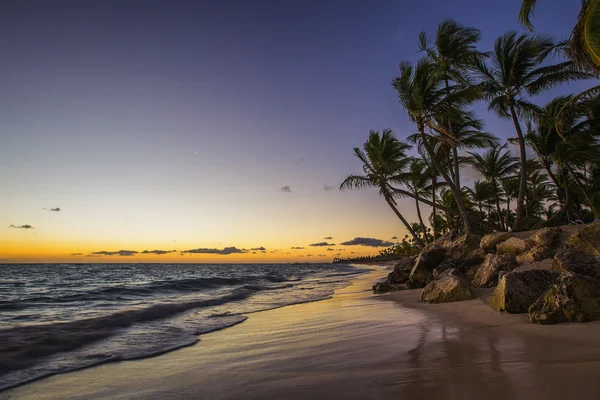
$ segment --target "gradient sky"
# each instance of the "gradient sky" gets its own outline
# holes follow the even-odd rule
[[[489,50],[495,38],[510,29],[520,29],[516,19],[521,0],[490,2],[478,0],[436,1],[373,0],[267,1],[41,1],[13,0],[0,4],[0,88],[0,177],[2,208],[0,215],[0,262],[237,262],[330,261],[333,255],[374,254],[378,247],[338,245],[359,236],[389,241],[394,236],[403,237],[406,231],[375,191],[337,191],[346,174],[360,172],[360,165],[351,148],[362,145],[370,129],[392,128],[400,139],[414,132],[390,84],[402,60],[417,60],[418,33],[423,30],[433,33],[441,20],[449,17],[482,30],[481,50]],[[562,1],[540,3],[534,21],[539,31],[560,38],[567,37],[578,13],[579,2]],[[482,104],[475,106],[488,131],[504,138],[514,135],[511,124],[491,116]],[[249,249],[241,254],[180,254],[181,250],[223,248]],[[167,254],[85,256],[97,252],[157,250],[178,250]],[[400,202],[406,217],[415,221],[412,200]],[[589,87],[589,83],[578,83],[551,93],[565,93]],[[337,246],[308,246],[325,241]],[[550,98],[550,94],[536,99],[539,104]],[[34,229],[12,228],[30,224]]]

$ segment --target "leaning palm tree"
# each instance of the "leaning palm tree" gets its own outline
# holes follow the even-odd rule
[[[567,55],[581,67],[589,71],[597,71],[600,67],[600,0],[582,0],[581,10],[578,17],[576,24],[567,43],[566,50]],[[532,16],[537,0],[523,0],[519,15],[519,22],[532,32],[533,26],[530,20],[531,14]]]
[[[434,63],[439,74],[444,83],[445,95],[450,95],[452,82],[464,85],[470,85],[468,72],[474,69],[476,60],[480,60],[484,55],[475,47],[480,38],[480,31],[473,27],[466,27],[451,19],[447,19],[441,22],[438,26],[434,41],[430,43],[425,32],[421,32],[419,36],[421,51],[425,51],[429,59]],[[452,152],[454,184],[460,188],[460,170],[457,146],[452,146]],[[451,113],[440,115],[444,120],[439,124],[446,127],[451,136],[456,136],[454,123]]]
[[[470,157],[465,160],[477,171],[491,184],[495,201],[498,220],[503,229],[509,228],[502,225],[502,219],[499,194],[499,185],[501,180],[517,172],[518,168],[517,159],[511,156],[506,144],[501,146],[497,145],[492,146],[489,150],[481,154],[469,152]]]
[[[517,200],[516,218],[512,229],[516,231],[522,229],[524,211],[523,207],[526,188],[526,153],[524,136],[521,126],[520,119],[525,118],[530,119],[539,112],[538,108],[525,97],[538,94],[560,83],[572,80],[589,78],[589,75],[574,68],[572,62],[563,62],[556,65],[546,66],[539,66],[554,44],[549,37],[512,32],[508,32],[496,40],[490,60],[490,66],[483,62],[478,62],[477,67],[481,82],[482,95],[489,102],[488,108],[503,118],[508,118],[512,119],[517,135],[520,153],[520,162],[521,166],[519,194]]]
[[[435,115],[442,114],[470,103],[476,98],[473,91],[468,89],[464,90],[455,86],[450,88],[450,95],[444,88],[435,64],[427,58],[423,58],[413,67],[410,63],[404,62],[400,64],[400,76],[395,78],[392,83],[398,94],[400,103],[406,110],[410,118],[416,125],[424,147],[431,161],[442,176],[455,197],[466,232],[472,234],[472,226],[470,218],[463,201],[460,191],[460,187],[456,186],[448,173],[435,157],[435,153],[424,130],[428,128],[445,135],[452,140],[457,140],[447,130],[437,125],[434,120]]]
[[[340,190],[349,189],[360,189],[368,187],[374,187],[378,189],[380,194],[411,234],[417,244],[423,246],[424,244],[408,222],[398,210],[394,194],[393,183],[401,183],[407,168],[412,159],[406,155],[411,146],[394,138],[392,130],[384,130],[381,134],[377,131],[371,130],[368,139],[364,144],[362,149],[354,148],[355,156],[361,160],[364,175],[349,175],[340,186]]]
[[[413,159],[403,180],[407,188],[416,196],[421,197],[425,197],[429,195],[430,187],[430,175],[427,170],[427,166],[423,160],[417,159]],[[415,199],[416,208],[421,230],[424,234],[425,239],[428,243],[430,238],[425,234],[427,231],[422,216],[420,206],[420,200]]]

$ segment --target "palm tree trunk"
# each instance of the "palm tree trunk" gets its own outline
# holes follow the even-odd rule
[[[519,192],[517,200],[516,218],[511,231],[519,231],[523,229],[523,210],[526,187],[526,154],[525,143],[521,127],[516,115],[516,111],[512,103],[512,99],[510,99],[510,112],[516,131],[518,138],[520,154],[520,165],[521,163],[520,177]]]
[[[570,208],[570,202],[569,189],[567,181],[567,172],[565,167],[563,167],[562,169],[561,167],[561,172],[563,179],[564,184],[565,182],[565,209],[567,220],[567,224],[571,223]]]
[[[466,234],[472,234],[473,230],[470,218],[464,205],[463,200],[461,196],[460,189],[454,184],[445,170],[441,166],[435,157],[433,151],[427,142],[427,138],[424,131],[424,127],[423,123],[418,125],[419,132],[423,142],[425,148],[434,166],[443,177],[448,185],[452,191],[455,197],[463,222],[465,229]]]
[[[507,195],[507,199],[506,204],[507,204],[506,217],[506,226],[505,224],[507,231],[510,224],[510,196]]]
[[[416,204],[416,208],[418,216],[418,217],[425,240],[428,243],[430,243],[430,241],[428,237],[427,237],[425,224],[424,224],[421,213],[420,208],[419,201],[417,200],[415,200]]]
[[[573,177],[576,185],[582,193],[584,197],[584,198],[590,207],[594,206],[586,191],[581,180],[577,176],[574,171],[570,166],[565,167],[567,168],[569,172]]]
[[[497,187],[497,184],[495,180],[491,180],[494,188],[494,194],[495,198],[496,208],[498,219],[498,223],[503,230],[507,230],[503,224],[501,213],[499,198]]]
[[[425,198],[420,197],[413,194],[412,193],[402,189],[396,188],[391,188],[394,192],[404,196],[406,196],[416,200],[421,201],[420,202],[432,207],[436,207],[443,211],[449,211],[449,209],[439,204],[433,202]]]
[[[461,190],[460,175],[460,169],[458,157],[457,147],[453,145],[452,150],[452,158],[453,163],[450,164],[453,169],[454,181],[455,185]],[[455,137],[452,122],[450,117],[448,117],[448,131],[452,137]],[[449,82],[447,76],[445,76],[444,81],[445,81],[446,95],[450,95],[450,89]]]
[[[415,241],[419,246],[424,247],[424,243],[422,241],[416,234],[409,224],[403,216],[397,209],[393,201],[393,200],[386,196],[385,195],[385,199],[388,204],[392,209],[397,216],[403,223]]]
[[[432,176],[432,200],[433,204],[432,208],[433,222],[432,221],[433,228],[433,232],[434,240],[438,239],[437,238],[437,221],[436,217],[437,213],[436,198],[436,193],[437,177],[434,172]]]

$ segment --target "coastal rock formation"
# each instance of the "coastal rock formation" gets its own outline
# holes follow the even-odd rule
[[[401,284],[405,283],[409,279],[411,271],[416,259],[416,255],[412,257],[408,257],[401,260],[394,266],[394,270],[389,274],[387,278],[386,283],[395,284]]]
[[[572,272],[568,272],[560,276],[551,288],[538,299],[529,309],[529,316],[531,323],[548,324],[568,322],[585,322],[600,319],[600,280],[596,277],[582,275]]]
[[[475,297],[470,285],[466,278],[453,269],[451,269],[444,272],[439,279],[431,282],[424,288],[421,294],[421,301],[429,303],[444,303],[471,299]]]
[[[552,254],[552,249],[544,244],[538,244],[534,246],[529,250],[525,253],[517,255],[516,258],[516,262],[519,264],[529,264],[547,259],[547,258],[551,258]]]
[[[508,254],[519,255],[525,253],[533,247],[534,243],[532,240],[517,238],[519,237],[510,237],[510,238],[496,245],[496,254],[500,255],[504,254]]]
[[[481,258],[481,263],[485,254],[480,248],[481,236],[469,234],[463,234],[453,239],[447,241],[443,245],[447,251],[447,258],[451,260],[458,260],[463,261],[472,259],[477,257]]]
[[[496,246],[500,243],[507,240],[511,237],[509,232],[500,232],[498,233],[494,233],[488,234],[483,237],[480,242],[480,248],[487,252],[496,252]]]
[[[571,249],[567,248],[562,250],[557,254],[555,256],[552,263],[552,271],[563,273],[574,272],[582,275],[595,276],[600,277],[600,264],[598,259],[592,255],[584,252],[578,249]]]
[[[383,282],[381,283],[375,284],[373,287],[373,291],[375,294],[379,294],[403,290],[407,290],[408,288],[406,285],[402,284],[395,284],[391,283]]]
[[[433,269],[432,274],[434,279],[439,279],[442,274],[447,271],[451,269],[461,270],[460,269],[462,263],[458,261],[454,260],[445,260],[436,267]]]
[[[600,256],[600,220],[595,222],[576,232],[569,237],[566,242],[566,247],[571,248],[576,248],[596,256]]]
[[[416,287],[423,287],[433,280],[433,271],[438,265],[444,261],[446,254],[446,249],[438,244],[436,242],[425,247],[423,251],[419,255],[410,274],[410,280],[412,285]]]
[[[475,287],[493,287],[498,281],[498,276],[500,271],[510,271],[515,268],[514,256],[509,254],[502,255],[492,254],[488,254],[484,261],[478,269],[472,282]]]
[[[556,247],[558,244],[560,236],[562,229],[559,227],[551,227],[549,228],[544,228],[537,231],[533,234],[531,238],[537,246],[542,246],[550,249]]]
[[[526,313],[534,302],[550,288],[559,275],[550,271],[542,270],[529,270],[522,272],[514,272],[502,273],[497,286],[490,299],[490,306],[498,311],[505,311],[509,313]]]

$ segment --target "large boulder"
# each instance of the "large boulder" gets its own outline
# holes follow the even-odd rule
[[[459,273],[455,270],[451,269],[444,272],[439,279],[431,282],[424,288],[421,294],[421,301],[429,303],[444,303],[471,299],[475,297],[470,284],[463,275]]]
[[[516,262],[519,264],[529,264],[547,259],[552,257],[553,252],[551,248],[543,244],[537,244],[528,251],[526,253],[520,254],[516,256]]]
[[[433,244],[425,247],[421,253],[420,253],[410,274],[410,280],[412,285],[419,287],[423,287],[433,280],[433,271],[438,265],[444,261],[446,254],[446,249],[438,244]]]
[[[403,290],[407,290],[408,288],[406,285],[402,284],[393,284],[391,283],[384,282],[376,284],[373,287],[373,291],[375,294],[379,294],[397,291]]]
[[[552,263],[552,270],[559,273],[563,273],[572,272],[583,275],[596,277],[600,278],[600,263],[598,258],[588,253],[583,252],[578,249],[574,249],[566,248],[568,249],[563,249],[558,253],[555,256]]]
[[[498,281],[498,276],[501,271],[511,271],[516,267],[514,256],[509,254],[505,255],[488,254],[484,261],[478,269],[472,282],[475,287],[494,287]]]
[[[559,243],[560,235],[563,230],[559,227],[549,227],[547,228],[543,228],[537,231],[533,234],[531,238],[537,246],[541,246],[552,249],[556,247]]]
[[[484,254],[480,251],[481,236],[470,234],[463,234],[450,240],[446,241],[443,245],[447,250],[447,258],[451,260],[457,260],[462,261],[469,260],[475,257],[483,258]]]
[[[585,322],[600,319],[600,279],[590,276],[582,275],[572,272],[568,272],[560,276],[557,280],[529,309],[529,316],[531,323],[548,324],[568,322]]]
[[[487,252],[496,252],[496,246],[500,243],[507,240],[511,237],[509,232],[499,232],[497,233],[491,233],[484,236],[483,237],[480,242],[480,248]]]
[[[387,276],[386,282],[392,284],[403,284],[409,279],[412,268],[417,257],[408,257],[401,260],[394,266],[394,270]]]
[[[498,311],[505,311],[509,313],[526,313],[534,302],[549,289],[556,279],[559,274],[544,270],[529,270],[527,271],[502,273],[497,286],[490,299],[490,306]]]
[[[500,255],[505,254],[512,254],[516,256],[527,252],[533,247],[534,243],[532,240],[525,239],[514,237],[512,237],[507,240],[497,244],[496,249],[496,254]]]
[[[596,256],[600,256],[600,220],[597,221],[576,232],[569,237],[566,242],[566,247],[571,248],[575,248],[594,255]]]

